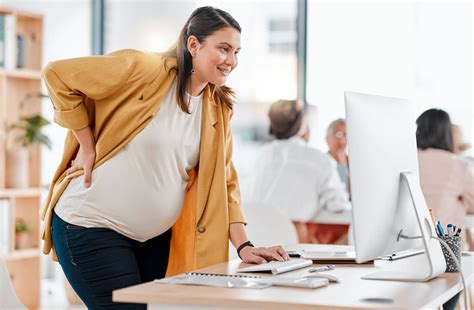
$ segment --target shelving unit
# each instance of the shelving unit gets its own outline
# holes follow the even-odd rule
[[[39,145],[28,149],[28,183],[26,188],[12,188],[9,181],[11,176],[8,168],[10,164],[7,154],[11,149],[10,144],[7,140],[7,126],[17,120],[20,114],[25,117],[41,113],[41,104],[27,105],[21,112],[19,108],[20,101],[29,94],[39,94],[41,90],[41,71],[43,24],[42,15],[0,7],[0,16],[10,16],[10,35],[13,28],[15,40],[13,57],[18,57],[17,48],[19,43],[17,35],[21,36],[23,48],[22,53],[22,68],[17,68],[18,60],[10,61],[8,68],[0,67],[0,203],[0,208],[9,208],[9,212],[0,213],[0,225],[5,226],[0,228],[0,234],[6,231],[10,233],[9,240],[3,254],[16,293],[23,304],[29,308],[40,308],[40,221],[39,217],[40,195],[40,167],[41,157]],[[15,223],[18,218],[23,219],[30,229],[25,248],[17,249],[15,234]],[[13,48],[7,43],[13,43],[4,39],[4,51]],[[7,214],[8,218],[1,218]],[[9,54],[4,52],[5,57]]]

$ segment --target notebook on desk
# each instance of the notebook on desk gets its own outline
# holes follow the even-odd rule
[[[178,284],[187,285],[210,286],[219,287],[236,288],[259,289],[266,288],[272,286],[271,283],[259,282],[260,277],[253,276],[231,275],[204,273],[199,273],[191,272],[164,279],[154,280],[154,283],[161,284]]]
[[[188,285],[209,286],[231,288],[262,289],[274,286],[279,286],[314,289],[320,287],[328,285],[329,283],[328,279],[322,278],[295,278],[269,277],[263,277],[247,275],[238,275],[216,274],[192,272],[154,281],[154,283],[161,284],[179,284]]]

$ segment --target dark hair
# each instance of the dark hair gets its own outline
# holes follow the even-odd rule
[[[188,104],[185,99],[186,97],[186,84],[191,74],[192,66],[192,57],[187,47],[187,41],[190,36],[195,36],[201,44],[208,36],[213,34],[217,30],[227,27],[232,27],[241,33],[241,28],[237,21],[228,13],[220,9],[209,6],[197,8],[192,13],[182,29],[175,45],[165,53],[165,65],[168,58],[173,57],[177,58],[177,68],[171,68],[177,71],[177,84],[176,93],[178,105],[184,112],[189,113]],[[226,86],[211,85],[211,92],[216,94],[218,98],[230,108],[233,106],[233,99],[234,93],[232,89]]]
[[[430,109],[421,114],[416,121],[417,127],[416,135],[418,148],[424,150],[430,148],[445,150],[451,152],[453,151],[452,126],[448,112],[438,109]]]

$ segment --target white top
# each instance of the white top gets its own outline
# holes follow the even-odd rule
[[[292,221],[309,222],[313,219],[317,212],[321,208],[336,212],[344,211],[350,208],[347,193],[338,175],[336,168],[329,159],[328,155],[316,149],[309,147],[299,136],[283,140],[275,140],[264,145],[259,152],[253,172],[250,178],[251,185],[248,195],[249,202],[260,204],[269,207],[277,208],[287,214]]]
[[[125,236],[142,242],[162,234],[174,224],[180,214],[189,177],[187,173],[198,163],[199,153],[202,109],[202,96],[190,98],[190,114],[184,113],[177,104],[175,93],[175,85],[173,85],[161,105],[159,110],[151,122],[125,146],[111,158],[93,171],[91,188],[84,188],[83,175],[72,180],[60,198],[55,208],[57,215],[68,223],[85,227],[100,227],[109,228]]]

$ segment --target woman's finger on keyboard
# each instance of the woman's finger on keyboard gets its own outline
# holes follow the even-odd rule
[[[285,250],[280,246],[275,246],[270,248],[271,249],[275,249],[278,254],[282,257],[283,257],[285,261],[289,260],[290,259],[289,256]]]
[[[259,250],[261,254],[259,254],[265,258],[265,259],[269,260],[284,261],[285,259],[273,248],[265,248],[261,247],[263,248],[255,248]]]
[[[263,257],[262,257],[256,252],[256,248],[250,247],[245,247],[245,248],[241,250],[240,255],[242,259],[245,263],[249,263],[260,264],[265,263],[268,261]]]

